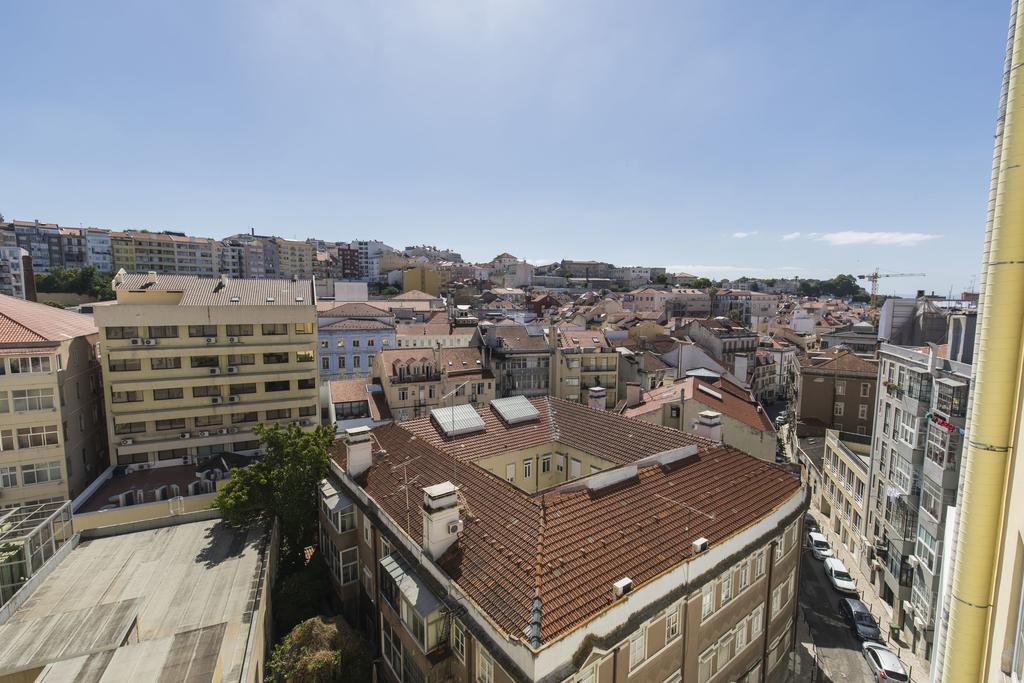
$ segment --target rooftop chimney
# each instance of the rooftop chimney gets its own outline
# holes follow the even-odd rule
[[[717,442],[722,442],[722,432],[721,413],[710,410],[706,410],[699,413],[698,419],[695,425],[694,430],[697,435],[711,440]]]
[[[447,481],[423,488],[423,548],[430,557],[436,560],[456,541],[463,528],[460,512],[457,489],[452,482]]]
[[[640,405],[643,399],[643,391],[639,382],[628,382],[626,385],[626,406],[631,408]]]
[[[363,426],[346,429],[346,470],[349,475],[354,478],[367,471],[372,463],[372,452],[371,431],[369,427]]]
[[[606,397],[607,393],[605,387],[596,386],[588,389],[588,406],[593,409],[600,410],[605,410],[606,406]]]

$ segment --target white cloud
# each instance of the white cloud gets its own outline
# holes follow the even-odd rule
[[[826,242],[833,246],[870,245],[914,246],[923,242],[938,238],[939,235],[915,232],[850,231],[841,231],[821,234],[816,237],[817,241]]]
[[[789,233],[785,234],[780,238],[784,241],[788,241],[797,239],[802,235],[799,231]]]
[[[732,237],[738,239],[744,239],[758,234],[758,231],[737,231],[732,234]]]

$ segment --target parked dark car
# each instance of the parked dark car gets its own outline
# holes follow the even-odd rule
[[[839,612],[848,623],[854,636],[863,641],[881,641],[881,633],[877,622],[866,605],[861,600],[853,598],[844,598],[839,601]]]

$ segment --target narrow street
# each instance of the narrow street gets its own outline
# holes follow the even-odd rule
[[[823,681],[859,683],[872,681],[870,672],[861,652],[861,643],[852,634],[849,627],[838,612],[838,605],[841,595],[833,589],[825,576],[822,562],[815,560],[809,551],[803,548],[801,562],[800,605],[808,626],[819,666],[824,674],[819,680]]]

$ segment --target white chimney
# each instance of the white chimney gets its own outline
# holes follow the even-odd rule
[[[432,558],[436,560],[456,541],[463,528],[458,499],[457,489],[452,482],[446,481],[439,484],[422,488],[424,495],[422,510],[423,520],[423,549]]]
[[[588,389],[588,405],[590,408],[602,411],[606,409],[606,389],[603,387],[597,386],[599,387],[592,387]]]
[[[722,432],[721,413],[710,410],[706,410],[699,413],[698,419],[695,425],[694,430],[697,435],[711,440],[717,442],[722,442]]]
[[[346,429],[346,470],[350,477],[356,477],[367,471],[372,463],[372,452],[371,431],[369,427],[364,426]]]
[[[628,382],[626,385],[626,406],[632,408],[641,404],[643,397],[643,392],[640,383],[636,382]]]

